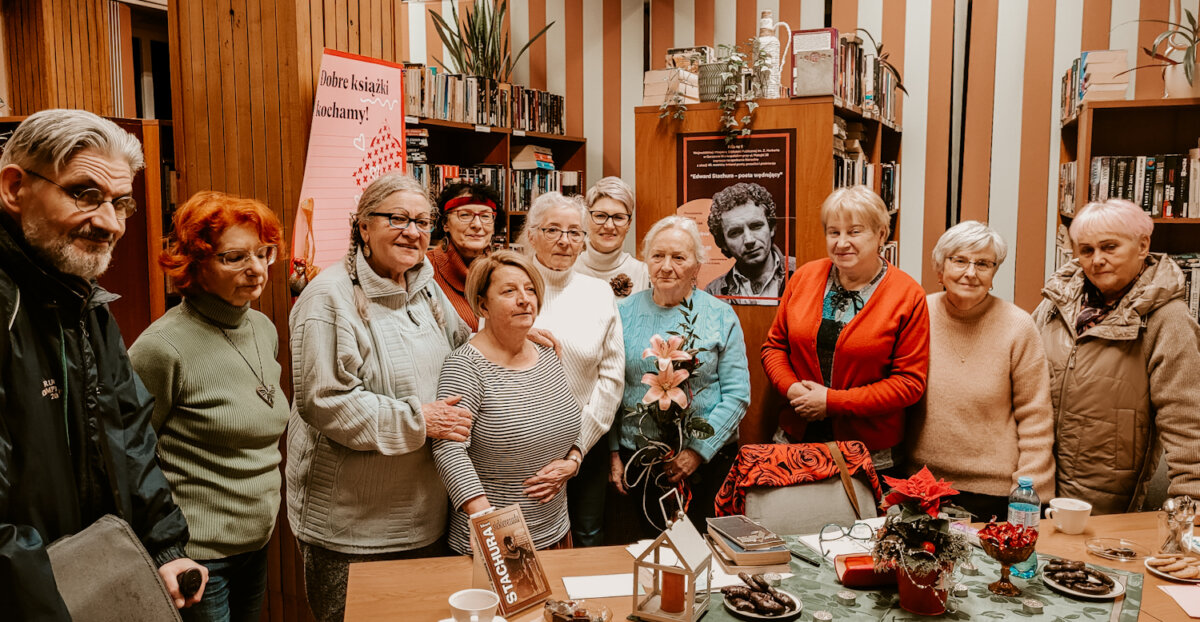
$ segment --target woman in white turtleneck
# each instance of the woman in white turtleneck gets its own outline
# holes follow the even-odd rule
[[[630,228],[633,213],[634,197],[631,189],[620,177],[610,176],[601,179],[587,192],[586,199],[588,218],[585,222],[588,233],[583,254],[575,264],[574,271],[608,282],[619,300],[649,287],[649,278],[646,265],[621,249]]]
[[[604,497],[608,470],[607,446],[601,446],[594,457],[588,452],[607,432],[620,405],[624,386],[624,347],[622,329],[613,292],[607,283],[572,270],[584,247],[586,211],[580,199],[566,197],[556,191],[538,196],[531,206],[519,242],[534,259],[533,263],[545,282],[543,307],[534,326],[551,332],[560,343],[561,356],[571,390],[582,409],[581,439],[584,445],[577,448],[585,455],[579,474],[569,483],[568,500],[574,545],[581,546],[601,545]]]

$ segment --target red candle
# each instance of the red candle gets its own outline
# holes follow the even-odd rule
[[[661,592],[660,609],[665,612],[676,613],[682,612],[684,608],[686,589],[686,578],[685,574],[663,571],[661,577]]]

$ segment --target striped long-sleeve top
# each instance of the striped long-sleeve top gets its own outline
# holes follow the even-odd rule
[[[459,395],[462,399],[457,405],[470,411],[474,417],[469,439],[464,442],[433,440],[434,460],[449,494],[451,505],[449,544],[456,552],[469,552],[468,518],[461,508],[466,501],[485,493],[489,503],[498,508],[516,503],[520,505],[536,548],[541,549],[558,542],[570,531],[565,487],[549,502],[541,504],[525,495],[523,482],[551,461],[565,457],[580,435],[581,409],[570,389],[564,369],[552,349],[538,346],[538,361],[533,367],[521,370],[510,369],[489,361],[472,345],[466,344],[453,352],[444,362],[438,388],[438,399]]]

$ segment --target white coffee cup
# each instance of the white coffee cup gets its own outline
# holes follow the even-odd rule
[[[466,589],[454,593],[448,599],[453,619],[457,622],[490,622],[494,619],[499,603],[499,597],[495,592],[484,589]]]
[[[1054,498],[1049,501],[1049,506],[1045,511],[1045,519],[1052,519],[1057,530],[1065,534],[1075,535],[1083,532],[1092,508],[1091,504],[1081,500],[1070,498]]]

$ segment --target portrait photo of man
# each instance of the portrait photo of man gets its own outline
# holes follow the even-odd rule
[[[704,291],[715,296],[726,297],[731,304],[774,305],[782,294],[789,274],[796,268],[795,259],[784,254],[776,243],[776,205],[772,195],[760,184],[742,182],[727,187],[713,195],[707,223],[715,244],[721,253],[736,262],[727,272],[708,283]]]

